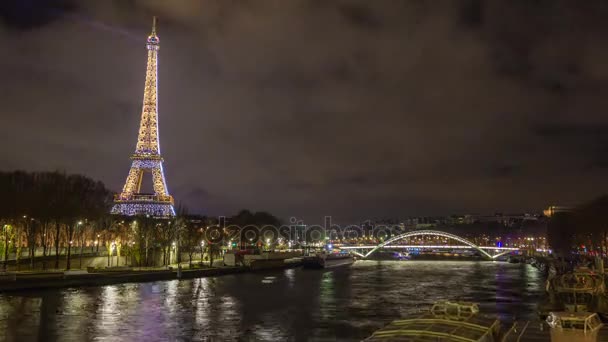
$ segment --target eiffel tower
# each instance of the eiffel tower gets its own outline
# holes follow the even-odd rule
[[[158,130],[157,77],[157,58],[159,47],[159,39],[156,33],[156,17],[154,17],[152,31],[148,37],[146,46],[148,51],[147,67],[143,103],[139,132],[135,152],[131,157],[132,165],[121,193],[114,196],[114,204],[110,213],[129,216],[136,215],[146,215],[156,217],[168,217],[175,216],[173,197],[168,193],[163,170],[163,158],[161,157]],[[154,193],[140,193],[142,180],[145,173],[151,173]]]

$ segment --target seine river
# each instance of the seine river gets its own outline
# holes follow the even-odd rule
[[[478,302],[482,312],[498,315],[502,320],[523,319],[537,319],[536,306],[544,291],[544,282],[539,272],[529,265],[493,262],[447,261],[359,261],[350,267],[327,270],[311,270],[295,269],[178,281],[168,281],[4,294],[0,295],[0,341],[306,341],[358,341],[395,319],[418,312],[440,298]]]

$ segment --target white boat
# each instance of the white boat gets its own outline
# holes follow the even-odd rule
[[[303,263],[304,268],[329,268],[343,266],[347,266],[353,264],[355,260],[353,256],[349,253],[320,253],[313,256],[309,256],[304,258]]]

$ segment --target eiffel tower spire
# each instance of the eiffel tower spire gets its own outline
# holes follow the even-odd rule
[[[140,126],[135,151],[131,157],[132,165],[121,193],[115,195],[112,214],[131,215],[174,216],[173,199],[168,192],[162,165],[163,159],[160,154],[160,147],[158,129],[157,75],[157,69],[159,42],[156,30],[156,18],[154,16],[152,30],[148,37],[146,45],[148,52],[146,76]],[[145,173],[151,173],[153,182],[153,194],[141,194],[141,187],[142,179]]]

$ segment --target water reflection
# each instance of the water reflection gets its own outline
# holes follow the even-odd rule
[[[193,292],[194,312],[195,324],[199,327],[204,330],[210,330],[210,325],[212,321],[210,315],[210,307],[208,297],[210,291],[209,286],[209,278],[199,278],[201,279],[196,279],[191,282],[193,286]]]
[[[497,314],[506,320],[515,316],[522,319],[536,317],[536,303],[543,290],[543,279],[536,270],[529,265],[485,262],[405,262],[359,261],[351,267],[317,271],[297,269],[274,272],[234,275],[212,278],[30,292],[0,295],[0,341],[81,341],[85,340],[108,341],[219,340],[245,340],[268,341],[302,339],[323,340],[360,340],[390,321],[413,313],[439,299],[458,299],[479,302],[483,311]],[[264,283],[265,278],[273,281]]]
[[[100,336],[117,336],[117,329],[119,328],[120,316],[121,313],[119,305],[121,299],[118,294],[117,286],[107,286],[103,288],[101,295],[101,302],[96,312],[95,319],[98,323],[96,326],[96,333]],[[126,313],[125,317],[129,317],[130,313]]]
[[[331,318],[335,316],[335,304],[334,277],[334,271],[326,271],[321,278],[319,296],[319,309],[320,313],[319,318],[322,321],[330,320]]]
[[[21,336],[25,338],[35,340],[38,336],[39,330],[31,328],[40,326],[40,309],[43,301],[39,298],[28,298],[22,297],[4,298],[0,297],[0,301],[10,303],[6,306],[3,305],[0,311],[0,330],[4,335],[4,339],[8,341],[18,341]]]
[[[288,280],[288,284],[290,288],[293,288],[295,283],[295,278],[296,280],[295,274],[296,270],[294,269],[289,269],[284,272],[285,276]]]

